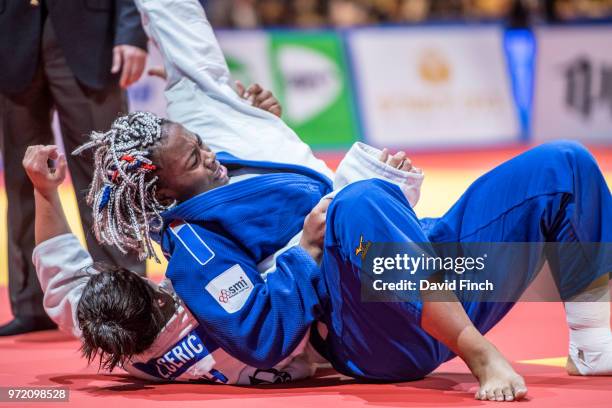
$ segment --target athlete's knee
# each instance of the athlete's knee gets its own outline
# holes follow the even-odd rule
[[[353,183],[343,189],[339,192],[330,205],[327,216],[328,233],[325,238],[331,242],[345,242],[347,237],[357,237],[368,230],[374,234],[374,229],[381,237],[385,235],[385,231],[396,230],[401,230],[408,234],[412,231],[419,231],[420,226],[417,217],[399,188],[395,185],[380,179],[371,179]],[[420,231],[418,237],[422,239],[422,235]],[[415,241],[419,240],[415,236]]]
[[[571,140],[561,140],[545,143],[542,147],[553,159],[571,167],[574,171],[578,171],[582,168],[590,168],[597,167],[596,161],[592,155],[584,145],[579,142]]]
[[[352,183],[345,187],[338,193],[332,204],[337,210],[353,212],[358,208],[362,210],[380,210],[380,208],[391,201],[396,200],[409,207],[410,205],[404,197],[401,191],[396,185],[380,179],[369,179]]]
[[[352,183],[343,188],[335,197],[329,207],[327,216],[328,224],[332,224],[335,230],[341,231],[358,225],[358,220],[364,218],[366,213],[371,217],[371,212],[377,210],[375,202],[381,200],[383,195],[379,184],[381,180],[370,179]]]

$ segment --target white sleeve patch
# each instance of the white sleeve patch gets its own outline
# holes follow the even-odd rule
[[[207,284],[205,288],[214,299],[223,307],[225,311],[231,314],[237,312],[243,307],[254,287],[254,286],[246,273],[238,263],[222,273]]]

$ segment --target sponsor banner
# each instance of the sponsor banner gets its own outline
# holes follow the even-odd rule
[[[520,140],[521,129],[513,98],[504,52],[503,30],[499,27],[487,26],[474,28],[436,27],[352,30],[347,36],[359,98],[364,135],[367,142],[380,146],[425,147],[478,145]]]
[[[283,120],[307,143],[315,148],[347,148],[358,139],[359,130],[348,75],[348,68],[341,39],[335,32],[322,32],[304,33],[300,32],[230,31],[220,30],[217,36],[234,80],[239,80],[247,86],[256,82],[275,94],[283,106]],[[145,72],[139,81],[128,89],[129,111],[150,111],[162,117],[166,117],[165,80],[147,75],[146,71],[152,67],[163,67],[163,61],[159,52],[153,44],[149,44],[149,55]],[[56,134],[60,136],[59,125],[56,118],[53,126]]]
[[[326,32],[310,33],[274,32],[271,36],[271,46],[273,65],[278,93],[285,106],[284,120],[308,143],[317,147],[339,147],[351,145],[357,138],[356,120],[353,107],[353,98],[349,90],[348,72],[341,40],[335,33]]]
[[[274,31],[269,33],[261,31],[220,31],[218,37],[233,77],[240,80],[246,85],[257,82],[274,93],[283,105],[283,118],[305,142],[315,147],[341,147],[348,146],[357,139],[358,129],[353,107],[353,99],[350,92],[347,65],[340,36],[333,32],[310,32]]]
[[[258,83],[263,87],[272,91],[276,94],[276,90],[275,83],[272,72],[272,65],[269,56],[269,35],[263,31],[241,31],[223,30],[218,32],[217,36],[233,78],[235,80],[240,80],[246,87],[254,83]]]
[[[612,27],[604,26],[582,27],[542,27],[537,29],[536,34],[538,53],[536,68],[536,84],[533,121],[533,138],[539,142],[551,139],[566,138],[576,139],[586,142],[612,144],[612,49],[610,43],[612,36]]]

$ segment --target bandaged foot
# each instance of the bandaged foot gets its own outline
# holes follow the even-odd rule
[[[570,337],[569,354],[566,369],[570,375],[595,376],[608,376],[612,375],[612,336],[609,329],[584,329],[582,330],[570,330]],[[583,340],[576,340],[579,336]]]
[[[566,368],[570,375],[594,376],[612,375],[612,333],[610,327],[610,295],[607,282],[601,285],[583,292],[571,301],[565,303],[566,314],[569,330],[569,353]]]

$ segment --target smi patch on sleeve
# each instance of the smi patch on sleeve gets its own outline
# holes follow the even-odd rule
[[[215,298],[225,311],[231,314],[237,312],[243,307],[254,287],[246,272],[242,269],[240,265],[236,264],[218,276],[207,284],[205,288],[213,298]]]

